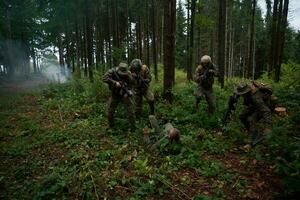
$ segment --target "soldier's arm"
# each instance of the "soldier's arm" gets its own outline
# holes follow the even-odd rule
[[[201,81],[201,77],[203,74],[203,68],[200,64],[196,69],[195,73],[195,77],[194,78],[195,82],[199,83]]]
[[[145,83],[149,84],[150,83],[152,78],[151,75],[150,71],[148,67],[146,67],[145,75],[144,79],[143,79]]]
[[[212,64],[213,66],[212,72],[214,75],[215,76],[219,76],[219,72],[218,67],[214,64]]]
[[[113,80],[113,70],[111,69],[109,70],[104,74],[102,79],[104,83],[106,83],[110,85],[114,85],[116,82],[117,81]]]

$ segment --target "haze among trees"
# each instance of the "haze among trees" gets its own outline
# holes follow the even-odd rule
[[[0,90],[2,97],[0,111],[3,164],[0,165],[0,191],[4,187],[3,199],[24,196],[27,200],[33,196],[37,199],[65,197],[71,199],[99,199],[104,198],[125,199],[229,199],[232,193],[234,199],[272,199],[278,196],[287,198],[299,193],[299,136],[295,133],[299,128],[300,31],[291,26],[288,19],[291,12],[289,0],[265,0],[266,10],[264,15],[256,0],[0,0]],[[109,91],[100,78],[106,71],[122,62],[129,63],[135,58],[140,58],[150,69],[153,77],[151,87],[154,92],[158,115],[162,122],[172,122],[183,130],[185,149],[174,157],[162,151],[157,155],[144,151],[138,133],[123,137],[125,124],[120,120],[120,130],[108,135],[102,133],[107,124],[105,115]],[[287,108],[288,112],[285,118],[275,117],[274,130],[266,145],[252,149],[243,149],[241,144],[247,136],[238,123],[238,117],[234,115],[232,124],[225,127],[220,122],[227,105],[227,100],[237,83],[252,80],[259,80],[272,85],[281,105]],[[197,114],[193,107],[194,72],[203,55],[210,55],[219,70],[218,83],[215,87],[217,96],[217,114],[212,118],[208,118],[204,111],[206,107],[201,104],[201,110]],[[2,86],[12,83],[19,79],[28,83],[37,77],[53,83],[37,93],[12,98]],[[199,132],[206,134],[201,144],[191,145],[195,140],[191,138]],[[141,130],[148,127],[146,111],[144,119],[137,127]],[[51,67],[55,68],[50,77],[46,76]],[[121,116],[126,119],[126,113],[121,109]],[[129,167],[127,172],[122,171],[124,166]],[[34,173],[35,169],[40,169],[41,173]],[[246,171],[248,166],[255,171]],[[100,140],[101,146],[93,140]],[[31,162],[31,155],[37,155]],[[48,161],[51,167],[45,167]],[[258,169],[265,169],[265,174]],[[11,85],[10,90],[17,88]]]

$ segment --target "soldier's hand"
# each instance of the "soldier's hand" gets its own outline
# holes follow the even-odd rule
[[[128,96],[130,97],[133,96],[133,93],[130,89],[128,92]]]
[[[135,72],[131,72],[132,77],[136,78],[135,77],[137,76]]]
[[[118,88],[122,87],[121,86],[120,82],[115,82],[115,86]]]

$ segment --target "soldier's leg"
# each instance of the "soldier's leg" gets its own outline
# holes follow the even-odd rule
[[[143,100],[143,95],[139,92],[137,92],[135,96],[136,111],[135,112],[136,118],[138,119],[140,118],[142,114]]]
[[[135,115],[133,105],[132,97],[123,97],[123,101],[126,106],[129,120],[132,130],[133,129],[135,128]]]
[[[195,100],[195,108],[198,109],[199,104],[203,95],[203,91],[202,87],[198,86],[197,87],[194,92]]]
[[[255,112],[253,114],[248,117],[248,121],[249,125],[250,126],[249,131],[251,135],[251,146],[254,146],[263,140],[264,138],[261,132],[260,133],[261,129],[260,127],[264,125],[261,124],[261,126],[259,122],[261,118],[261,117],[259,113]]]
[[[109,102],[108,114],[108,118],[109,126],[112,127],[113,127],[114,123],[114,114],[119,102],[119,99],[117,97],[111,96]]]
[[[248,119],[251,115],[252,113],[253,115],[253,111],[249,110],[251,109],[245,108],[247,109],[243,110],[239,116],[239,118],[242,123],[249,132],[250,130],[250,126],[249,119]]]
[[[211,115],[215,112],[216,104],[216,98],[214,93],[213,90],[207,90],[205,93],[205,97],[208,104],[208,114]]]
[[[263,125],[262,132],[265,135],[270,133],[272,128],[272,115],[271,110],[267,111],[266,111],[262,113],[261,114],[261,120],[260,118],[259,123]]]
[[[252,132],[252,146],[254,146],[264,140],[265,136],[271,132],[272,119],[271,118],[271,111],[265,111],[267,112],[259,113],[255,113],[257,114],[252,117],[252,120],[255,122],[251,128]]]
[[[148,89],[147,90],[144,95],[144,96],[148,103],[150,108],[150,114],[153,115],[154,115],[155,110],[154,103],[154,96],[152,92]]]

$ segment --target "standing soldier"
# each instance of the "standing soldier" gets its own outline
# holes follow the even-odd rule
[[[135,101],[136,105],[136,117],[140,119],[142,112],[142,106],[143,98],[144,96],[149,105],[151,114],[153,115],[154,113],[154,97],[153,93],[149,90],[149,85],[151,81],[151,76],[149,68],[145,65],[142,65],[142,63],[140,59],[133,59],[131,63],[130,70],[135,81],[135,93],[136,97]]]
[[[131,85],[132,85],[134,81],[132,76],[128,68],[127,64],[123,63],[120,63],[119,66],[111,69],[106,72],[103,77],[103,81],[108,84],[112,94],[110,98],[108,112],[108,116],[109,126],[113,128],[114,122],[114,114],[119,102],[123,102],[126,106],[130,124],[131,124],[131,128],[134,129],[135,127],[135,115],[134,117],[132,98],[133,94],[131,90]]]
[[[198,104],[199,104],[202,97],[204,96],[208,104],[208,112],[210,116],[214,113],[215,109],[216,100],[215,95],[213,89],[214,77],[218,75],[218,71],[216,67],[212,62],[211,57],[207,55],[206,55],[201,58],[201,60],[200,64],[197,68],[195,74],[195,81],[198,85],[196,90],[195,90],[194,94],[196,98],[195,108],[198,109]]]
[[[271,112],[275,107],[277,98],[272,94],[272,89],[263,83],[258,83],[254,82],[250,84],[245,83],[241,83],[236,87],[234,91],[234,95],[230,98],[229,103],[229,107],[224,119],[224,122],[226,122],[231,113],[235,109],[238,99],[238,98],[242,96],[244,100],[244,104],[246,107],[242,112],[239,117],[241,121],[246,128],[251,134],[251,145],[254,146],[265,138],[262,136],[271,132],[272,118]]]

